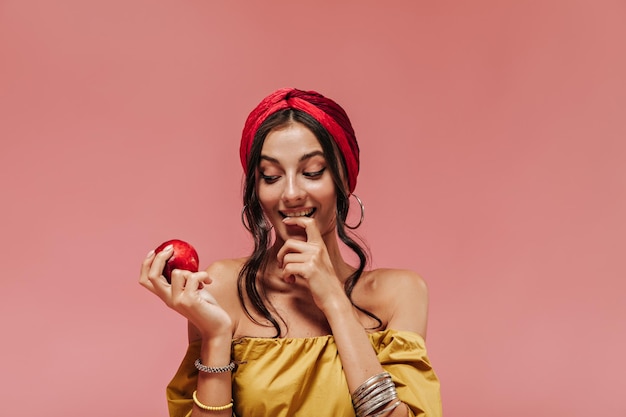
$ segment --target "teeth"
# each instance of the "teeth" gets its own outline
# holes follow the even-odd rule
[[[306,216],[310,215],[313,211],[312,207],[311,209],[301,211],[297,212],[285,213],[285,216],[288,217],[297,217]]]

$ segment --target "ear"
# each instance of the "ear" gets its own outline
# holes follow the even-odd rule
[[[343,175],[342,178],[343,189],[345,194],[349,197],[351,194],[349,187],[349,185],[347,179],[345,175]]]
[[[344,168],[340,165],[341,169],[339,170],[340,172],[340,180],[342,189],[345,195],[349,197],[351,194],[350,189],[349,191],[349,186],[347,178],[347,173],[346,173]]]
[[[349,197],[351,193],[349,188],[347,168],[344,161],[343,156],[339,150],[337,144],[333,141],[332,143],[336,159],[337,170],[339,175],[339,179],[341,183],[344,193]]]

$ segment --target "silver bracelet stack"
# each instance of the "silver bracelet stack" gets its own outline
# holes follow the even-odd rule
[[[382,415],[391,411],[402,403],[398,398],[395,385],[392,380],[391,376],[387,371],[373,376],[356,389],[352,395],[353,406],[357,417],[377,417]]]
[[[236,369],[236,363],[232,360],[228,365],[220,367],[210,367],[202,364],[200,360],[201,359],[197,359],[194,364],[197,369],[202,372],[209,373],[222,373],[231,372]]]

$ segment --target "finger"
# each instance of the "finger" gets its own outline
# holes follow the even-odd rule
[[[142,262],[140,270],[139,284],[149,289],[152,289],[152,285],[148,278],[148,273],[150,269],[155,253],[152,249],[146,256]]]
[[[202,271],[194,273],[188,271],[184,271],[184,273],[186,280],[184,291],[189,294],[195,291],[200,290],[204,288],[205,284],[209,285],[212,281],[207,272],[206,271]]]
[[[157,295],[163,300],[167,302],[167,298],[169,297],[169,285],[162,273],[166,261],[173,254],[173,247],[169,247],[156,255],[154,251],[150,251],[142,263],[142,271],[140,279],[141,284]]]
[[[298,216],[296,217],[287,217],[282,220],[284,224],[291,225],[295,225],[304,228],[307,236],[307,242],[313,243],[314,242],[323,242],[320,230],[315,219],[303,216]]]
[[[285,266],[282,273],[282,277],[284,281],[290,283],[294,283],[297,277],[298,278],[306,279],[308,275],[308,271],[305,265],[301,263],[292,263]]]
[[[169,245],[160,252],[155,255],[148,273],[148,277],[152,280],[163,276],[163,272],[165,265],[167,261],[173,254],[173,245]]]
[[[179,269],[172,270],[170,275],[172,299],[176,300],[180,298],[187,284],[187,278],[185,272],[189,273],[188,271],[184,271]]]
[[[206,271],[202,271],[194,273],[186,270],[174,269],[171,274],[172,297],[176,298],[182,295],[188,295],[195,291],[202,289],[206,285],[210,284],[212,280]]]
[[[209,285],[213,282],[212,278],[208,275],[208,272],[204,271],[197,272],[197,274],[202,274],[199,278],[199,289],[201,289]]]
[[[277,258],[280,268],[284,263],[284,258],[287,254],[294,253],[302,253],[306,251],[307,246],[307,242],[303,242],[295,239],[288,239],[279,250],[277,254]]]
[[[287,253],[282,259],[282,263],[281,267],[285,268],[288,264],[295,263],[305,263],[309,261],[311,259],[309,255],[302,253]]]

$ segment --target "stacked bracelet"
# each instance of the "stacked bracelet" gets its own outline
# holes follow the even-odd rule
[[[398,398],[395,386],[389,373],[384,372],[373,376],[356,389],[352,395],[353,406],[357,417],[376,417],[382,415],[391,411],[402,403]]]
[[[233,407],[233,404],[232,399],[230,403],[223,406],[209,406],[202,403],[198,400],[197,395],[197,391],[194,391],[192,395],[195,405],[204,410],[211,411],[223,411],[229,409]]]
[[[221,367],[210,367],[202,364],[200,359],[197,359],[194,364],[197,369],[202,372],[209,373],[224,373],[233,371],[236,367],[235,361],[231,361],[228,365]]]

